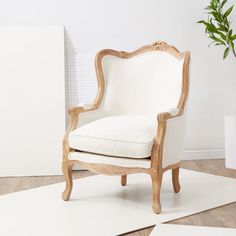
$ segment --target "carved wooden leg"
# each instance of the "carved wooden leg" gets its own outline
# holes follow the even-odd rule
[[[172,180],[173,186],[175,193],[178,193],[180,190],[179,175],[179,166],[178,168],[172,169]]]
[[[161,211],[160,194],[161,190],[162,178],[162,173],[160,173],[157,171],[156,171],[151,174],[152,182],[153,199],[153,206],[152,204],[153,211],[154,213],[159,214]]]
[[[122,175],[121,178],[121,184],[122,186],[126,186],[127,182],[127,175]]]
[[[62,197],[65,201],[69,200],[71,193],[73,185],[72,174],[72,166],[71,166],[67,164],[63,164],[62,168],[66,183],[66,187],[63,193],[62,192]]]

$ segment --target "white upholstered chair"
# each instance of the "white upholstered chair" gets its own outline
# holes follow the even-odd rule
[[[153,192],[153,210],[156,214],[161,212],[160,193],[163,173],[168,170],[172,170],[172,176],[174,191],[178,193],[180,189],[179,178],[179,167],[183,152],[185,125],[185,107],[188,95],[189,81],[189,67],[190,55],[188,51],[181,53],[174,47],[162,42],[155,42],[130,53],[126,52],[107,49],[97,53],[95,62],[98,85],[98,94],[94,103],[73,107],[69,111],[71,119],[70,124],[65,136],[63,144],[64,151],[62,167],[66,182],[66,188],[62,195],[64,200],[69,200],[72,189],[72,166],[76,164],[93,172],[108,175],[121,175],[121,185],[126,185],[127,175],[135,173],[146,173],[151,176]]]

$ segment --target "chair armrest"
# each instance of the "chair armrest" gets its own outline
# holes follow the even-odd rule
[[[96,104],[92,103],[86,103],[82,104],[82,103],[77,106],[76,106],[69,108],[70,120],[69,125],[65,134],[63,141],[63,149],[64,149],[63,153],[63,157],[66,159],[70,150],[69,145],[68,139],[69,137],[69,133],[75,129],[77,125],[79,116],[79,114],[91,111],[98,109],[98,107]]]
[[[159,113],[158,113],[157,117],[158,121],[158,123],[166,122],[169,118],[170,119],[184,115],[183,114],[183,110],[182,110],[178,108],[169,108],[171,109],[167,109],[167,111]]]
[[[93,103],[81,103],[77,106],[76,106],[69,108],[70,120],[68,128],[66,134],[67,137],[68,135],[68,134],[76,128],[78,122],[79,114],[91,111],[98,109],[98,106]]]
[[[185,115],[183,115],[183,110],[178,109],[169,109],[165,112],[160,113],[157,115],[158,125],[157,131],[157,135],[154,140],[154,144],[157,151],[157,155],[153,155],[152,160],[152,166],[155,167],[161,165],[163,169],[169,165],[174,164],[180,161],[182,157],[185,129]]]
[[[95,103],[81,103],[76,106],[69,108],[69,113],[72,114],[78,114],[84,112],[94,110],[98,108],[93,104]]]

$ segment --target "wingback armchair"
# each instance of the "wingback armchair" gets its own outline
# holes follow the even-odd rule
[[[98,93],[95,101],[91,104],[78,105],[69,109],[71,120],[63,142],[63,160],[62,167],[66,182],[66,187],[62,195],[64,201],[69,200],[72,189],[72,165],[78,165],[91,171],[100,174],[121,176],[121,184],[126,186],[128,174],[139,173],[145,173],[151,176],[153,195],[152,209],[156,213],[161,213],[160,195],[163,173],[168,170],[172,170],[173,187],[175,192],[180,192],[179,175],[179,167],[183,152],[185,125],[185,108],[187,100],[189,87],[189,67],[190,55],[188,51],[181,53],[174,47],[162,42],[157,42],[140,48],[132,52],[117,51],[108,49],[103,50],[97,53],[95,63],[98,86]]]

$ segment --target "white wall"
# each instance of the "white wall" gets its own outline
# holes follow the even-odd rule
[[[61,174],[62,140],[65,130],[65,100],[64,77],[64,31],[63,26],[28,26],[6,27],[0,26],[0,132],[0,176],[18,176],[41,175],[50,175]]]
[[[187,153],[191,156],[200,157],[218,157],[223,156],[224,141],[223,130],[223,116],[230,114],[236,114],[236,62],[234,58],[230,57],[224,61],[222,59],[223,50],[219,48],[208,48],[208,41],[205,37],[203,27],[195,23],[203,16],[203,9],[209,1],[209,0],[135,0],[41,0],[9,0],[0,2],[0,24],[64,24],[66,29],[66,43],[67,53],[71,54],[78,53],[92,53],[103,48],[112,48],[126,50],[131,50],[148,43],[158,40],[163,40],[177,46],[181,50],[190,49],[192,54],[191,73],[191,91],[189,101],[189,111],[186,144],[186,150],[195,150],[199,151]]]

